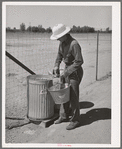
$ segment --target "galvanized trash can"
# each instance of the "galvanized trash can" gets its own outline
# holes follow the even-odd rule
[[[30,120],[35,121],[39,121],[50,118],[54,115],[54,102],[50,94],[47,89],[53,85],[52,77],[48,75],[29,75],[31,76],[27,76],[27,104],[28,108],[27,111],[27,116]]]

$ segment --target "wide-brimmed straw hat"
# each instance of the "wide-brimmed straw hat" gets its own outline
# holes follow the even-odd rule
[[[55,40],[63,36],[69,32],[71,30],[70,27],[66,26],[62,24],[57,24],[57,25],[53,27],[52,31],[53,33],[50,38],[51,40]]]

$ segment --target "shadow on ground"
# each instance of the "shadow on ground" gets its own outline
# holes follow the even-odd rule
[[[98,109],[93,109],[89,111],[85,114],[81,114],[80,117],[80,126],[78,127],[90,124],[96,121],[101,120],[111,119],[111,109],[107,108],[100,108]]]
[[[94,106],[95,105],[91,102],[79,102],[80,108],[81,109],[90,108]]]

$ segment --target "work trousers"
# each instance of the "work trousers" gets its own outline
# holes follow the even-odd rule
[[[60,117],[62,117],[64,119],[68,117],[69,115],[69,107],[71,107],[72,113],[71,112],[72,117],[71,117],[70,121],[79,121],[80,112],[79,101],[79,85],[82,79],[83,75],[83,70],[81,66],[80,69],[79,69],[72,74],[67,78],[65,78],[64,83],[69,83],[71,84],[70,91],[70,98],[69,102],[62,104],[61,103],[60,110]]]

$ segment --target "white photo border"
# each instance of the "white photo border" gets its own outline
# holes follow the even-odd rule
[[[121,7],[120,2],[37,2],[24,2],[18,1],[20,2],[3,2],[2,5],[2,80],[4,80],[2,83],[2,147],[11,148],[9,147],[16,148],[28,148],[32,147],[36,148],[45,147],[49,148],[56,147],[58,148],[57,144],[23,144],[6,144],[5,141],[5,82],[6,81],[5,76],[5,69],[6,71],[5,62],[5,53],[6,33],[6,6],[9,5],[50,5],[48,6],[55,5],[59,6],[61,5],[70,6],[68,5],[79,6],[111,6],[112,8],[112,63],[112,80],[111,91],[112,111],[112,116],[111,120],[112,124],[111,135],[111,144],[71,144],[73,148],[74,147],[81,148],[81,147],[85,148],[89,147],[96,148],[101,147],[99,148],[110,147],[120,147],[120,140],[121,136],[120,135],[121,125],[120,117],[121,113],[120,109],[121,105],[120,90],[121,85],[120,82],[120,72],[121,68],[120,64],[121,60],[120,58],[121,54],[120,46],[121,48],[120,42],[121,44],[121,39],[120,32],[121,34],[120,28],[121,22],[120,24],[121,14],[120,16],[121,12],[120,7]]]

